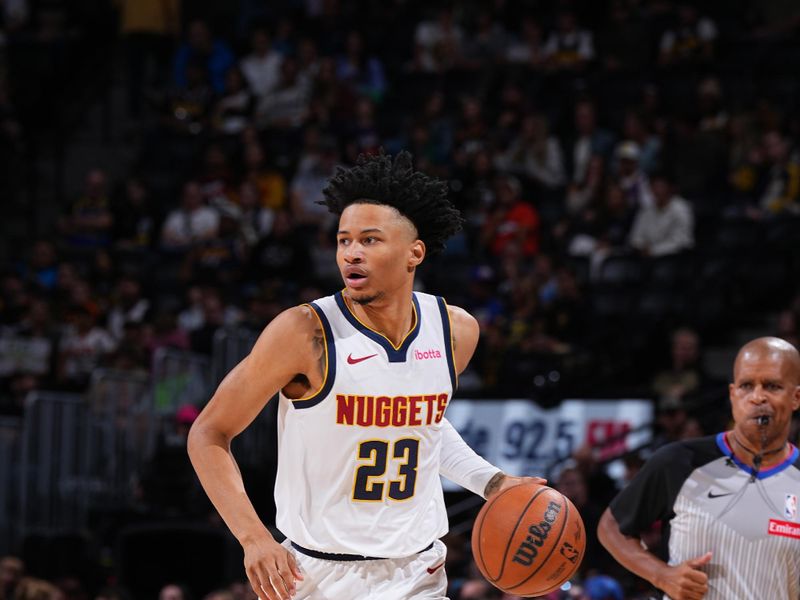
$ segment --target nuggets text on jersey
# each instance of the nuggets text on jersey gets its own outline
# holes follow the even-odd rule
[[[336,424],[364,427],[396,427],[432,425],[441,422],[450,396],[445,392],[440,394],[379,396],[367,395],[336,394],[337,405]]]

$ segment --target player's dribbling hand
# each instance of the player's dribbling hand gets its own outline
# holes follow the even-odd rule
[[[503,473],[502,476],[494,485],[490,484],[486,491],[486,498],[487,500],[496,494],[504,490],[517,485],[530,482],[545,485],[548,480],[537,477],[523,477],[511,476]]]
[[[244,552],[244,565],[248,579],[256,595],[262,600],[289,600],[294,594],[296,590],[296,581],[304,579],[292,553],[273,539],[269,534],[264,535],[242,544]]]
[[[700,569],[711,561],[712,553],[708,552],[702,556],[685,561],[677,565],[667,567],[668,570],[659,586],[672,600],[702,600],[708,590],[708,575]]]

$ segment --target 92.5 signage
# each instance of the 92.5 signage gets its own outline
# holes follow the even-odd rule
[[[508,473],[519,475],[546,475],[546,470],[556,462],[567,457],[584,444],[595,446],[605,444],[607,440],[615,440],[613,446],[606,446],[606,452],[615,454],[648,441],[650,431],[638,431],[639,427],[652,422],[653,414],[651,401],[635,399],[614,400],[566,400],[557,408],[546,411],[530,400],[456,400],[449,405],[446,416],[470,446],[479,454]],[[445,490],[459,489],[455,485],[445,482]]]

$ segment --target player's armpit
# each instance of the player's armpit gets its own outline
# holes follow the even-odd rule
[[[448,311],[451,323],[453,340],[455,365],[456,371],[460,374],[466,368],[476,349],[480,333],[479,325],[476,319],[464,309],[457,306],[448,305]]]
[[[195,424],[196,428],[211,427],[229,439],[233,438],[252,422],[270,399],[299,374],[305,377],[311,387],[317,386],[323,378],[318,365],[322,351],[318,340],[320,325],[314,311],[307,306],[297,306],[282,312],[263,331],[251,351],[223,380]]]

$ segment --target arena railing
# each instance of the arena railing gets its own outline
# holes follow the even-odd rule
[[[88,496],[85,492],[85,457],[87,434],[88,412],[84,397],[80,395],[42,391],[34,391],[26,399],[21,441],[21,472],[19,478],[19,534],[21,538],[32,533],[80,530],[85,524],[88,507]]]
[[[21,417],[0,417],[0,556],[11,553],[17,536],[18,520],[14,518],[18,511],[19,498],[15,493],[19,488],[22,421]]]
[[[86,398],[87,410],[86,451],[84,455],[84,475],[91,504],[112,507],[123,507],[129,505],[136,479],[146,459],[153,451],[159,421],[154,416],[151,378],[147,373],[102,369],[93,371]]]

